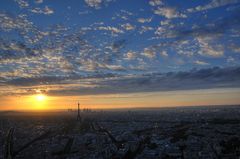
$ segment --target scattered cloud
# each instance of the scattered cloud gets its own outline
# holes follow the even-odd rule
[[[228,64],[229,63],[231,63],[235,62],[235,59],[233,57],[229,56],[227,59]]]
[[[137,55],[136,56],[136,52],[132,51],[128,51],[125,55],[125,59],[130,60],[136,59]]]
[[[35,0],[35,3],[39,4],[43,3],[43,0]]]
[[[19,6],[21,8],[25,8],[29,7],[29,3],[27,1],[23,0],[15,0]]]
[[[217,44],[214,46],[210,45],[210,43],[211,43],[213,39],[209,37],[198,37],[197,40],[199,44],[200,47],[199,54],[207,56],[216,57],[222,57],[224,54],[224,50],[222,45]]]
[[[152,59],[156,57],[156,53],[155,50],[154,50],[150,48],[144,48],[144,50],[142,54],[143,55],[147,57],[148,58]]]
[[[154,10],[154,13],[158,15],[162,16],[168,19],[177,18],[187,18],[187,15],[184,14],[177,11],[176,8],[168,7],[158,7],[158,8]]]
[[[90,7],[97,9],[100,9],[102,4],[105,4],[114,0],[84,0],[86,4]]]
[[[230,50],[231,50],[236,53],[240,53],[240,46],[235,44],[232,44],[229,46]]]
[[[216,8],[221,7],[228,5],[239,3],[240,3],[240,1],[238,0],[211,0],[211,2],[205,5],[200,6],[202,5],[200,5],[194,8],[190,8],[186,11],[191,12],[197,12],[207,10]]]
[[[198,60],[197,59],[194,63],[198,65],[209,65],[209,63],[202,61]]]
[[[100,8],[100,6],[102,2],[102,0],[85,0],[85,3],[90,7],[96,8],[96,9]]]
[[[170,20],[168,19],[166,20],[160,22],[160,23],[162,26],[167,25],[171,24],[170,23]]]
[[[46,5],[43,9],[39,8],[34,8],[30,10],[32,13],[41,14],[49,15],[54,13],[54,10],[50,8],[47,6]]]
[[[139,32],[141,34],[145,33],[145,32],[154,30],[154,28],[150,26],[141,26],[141,28]]]
[[[99,74],[91,77],[82,77],[76,76],[60,77],[56,76],[52,77],[48,76],[44,76],[35,78],[31,78],[19,79],[7,80],[1,84],[8,85],[15,85],[22,86],[20,94],[25,93],[30,90],[39,90],[39,84],[48,89],[45,94],[54,95],[62,95],[66,96],[71,95],[90,95],[101,94],[124,93],[146,92],[163,91],[188,90],[200,89],[219,88],[223,88],[240,87],[240,67],[232,67],[224,68],[214,67],[212,68],[202,69],[198,70],[194,69],[189,71],[174,72],[160,73],[153,73],[137,75],[125,76],[111,74],[107,74],[103,75]],[[54,84],[54,87],[49,87]],[[112,78],[105,78],[110,77]]]
[[[130,30],[134,30],[135,28],[136,27],[132,25],[129,23],[125,23],[127,24],[122,24],[121,27],[128,31]]]
[[[152,21],[152,18],[139,18],[136,20],[140,23],[148,23]]]
[[[150,0],[149,3],[149,5],[154,6],[156,6],[163,5],[163,4],[162,0]]]
[[[160,52],[160,55],[163,57],[168,57],[168,55],[167,51],[164,50]]]
[[[97,28],[99,29],[97,30],[102,30],[109,31],[113,34],[115,35],[120,33],[124,33],[125,32],[115,27],[107,26],[101,26]]]
[[[36,0],[32,2],[25,0],[15,0],[19,6],[16,11],[0,11],[0,95],[2,87],[15,86],[18,92],[29,93],[42,87],[50,94],[70,95],[89,94],[135,92],[188,89],[200,89],[210,87],[230,87],[239,86],[239,67],[227,67],[231,66],[239,66],[239,54],[240,50],[239,43],[240,31],[239,10],[235,9],[228,13],[226,7],[230,7],[240,2],[235,0],[212,0],[207,4],[191,8],[187,10],[183,7],[173,6],[169,1],[155,0],[147,1],[147,7],[128,9],[119,8],[107,14],[109,8],[98,10],[113,0],[85,0],[86,5],[76,12],[76,16],[74,19],[74,6],[70,9],[66,6],[62,8],[73,17],[59,24],[51,20],[59,17],[61,12],[57,12],[59,8],[42,0]],[[219,7],[224,14],[218,15],[206,12],[207,10]],[[38,19],[39,14],[52,16],[43,16],[50,19],[41,23]],[[201,12],[201,14],[193,14],[189,12]],[[196,67],[210,69],[192,69]],[[101,12],[101,14],[91,14],[89,13]],[[211,66],[223,66],[221,68]],[[234,79],[232,84],[230,79]],[[80,21],[75,20],[78,17]]]

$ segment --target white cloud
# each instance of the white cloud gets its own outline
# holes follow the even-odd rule
[[[90,7],[97,9],[100,9],[102,4],[105,3],[113,1],[111,0],[84,0],[86,4]]]
[[[44,14],[53,14],[54,13],[53,9],[52,9],[47,6],[45,6],[44,10]]]
[[[166,29],[162,27],[158,27],[155,32],[155,34],[160,36],[161,35],[165,33],[166,33],[167,30]]]
[[[42,14],[49,15],[55,13],[53,12],[55,11],[47,6],[46,5],[43,9],[39,8],[34,8],[30,10],[32,12],[38,14]]]
[[[124,33],[123,31],[115,27],[107,26],[101,26],[97,28],[100,30],[102,30],[111,31],[113,34]]]
[[[198,60],[197,59],[194,63],[198,65],[209,65],[209,63],[202,61]]]
[[[172,38],[176,37],[176,36],[175,32],[171,30],[172,28],[172,26],[167,26],[169,27],[158,27],[155,32],[155,35],[159,36],[156,38],[163,38],[161,39],[166,38]]]
[[[150,0],[149,3],[149,5],[154,6],[163,5],[163,2],[160,0]]]
[[[160,22],[160,23],[162,26],[165,25],[169,25],[170,24],[170,20],[168,19],[166,20]]]
[[[197,40],[199,44],[200,50],[199,49],[199,54],[207,56],[216,57],[222,57],[224,54],[224,49],[222,45],[211,45],[211,43],[213,39],[209,37],[197,37]]]
[[[130,30],[134,30],[135,28],[136,27],[132,25],[129,23],[125,23],[127,24],[122,24],[121,27],[128,31]]]
[[[205,5],[201,6],[200,5],[194,8],[190,8],[186,10],[189,12],[195,12],[207,10],[216,8],[232,4],[237,3],[239,3],[240,1],[238,0],[211,0],[211,2]]]
[[[125,70],[125,68],[123,66],[119,65],[105,65],[105,67],[109,69],[114,71],[118,71]]]
[[[124,56],[125,56],[125,59],[130,60],[132,60],[136,58],[136,52],[132,51],[128,51]]]
[[[128,16],[132,16],[133,14],[133,13],[126,10],[121,10],[122,13],[128,15]]]
[[[160,55],[164,57],[168,57],[168,55],[167,51],[163,50],[165,51],[160,52]]]
[[[29,3],[27,1],[21,0],[15,0],[18,4],[20,8],[25,8],[29,7]]]
[[[158,8],[154,10],[154,13],[158,15],[163,16],[166,18],[170,19],[175,18],[187,18],[187,17],[186,15],[179,12],[174,8],[170,7],[158,7]]]
[[[137,22],[138,21],[140,23],[148,23],[152,21],[152,18],[138,18]]]
[[[96,8],[96,9],[100,8],[100,6],[102,2],[102,0],[85,0],[85,3],[90,7]]]
[[[18,29],[21,30],[26,33],[30,31],[31,30],[33,26],[32,27],[32,22],[31,22],[27,20],[25,15],[20,15],[16,17],[13,17],[9,15],[4,13],[0,13],[0,29],[3,29],[5,31],[10,31],[14,29]]]
[[[156,57],[156,52],[152,49],[148,48],[144,48],[144,50],[142,54],[142,55],[146,56],[146,57],[151,59]]]
[[[155,28],[148,26],[141,26],[141,28],[139,32],[141,34],[145,32],[153,30]]]

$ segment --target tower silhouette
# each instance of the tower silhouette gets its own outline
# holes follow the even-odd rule
[[[81,121],[80,110],[80,105],[78,101],[78,110],[77,121]]]

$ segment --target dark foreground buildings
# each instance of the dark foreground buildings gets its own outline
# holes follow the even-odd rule
[[[0,132],[0,158],[14,158],[18,159],[23,158],[39,159],[46,158],[50,159],[67,158],[74,159],[83,158],[92,159],[96,158],[105,159],[111,158],[122,159],[132,158],[141,159],[169,158],[204,159],[238,159],[240,156],[240,106],[212,107],[172,108],[166,109],[107,111],[84,111],[80,112],[80,106],[78,103],[78,112],[62,112],[41,114],[41,113],[30,114],[24,113],[1,113],[0,118],[1,127]]]

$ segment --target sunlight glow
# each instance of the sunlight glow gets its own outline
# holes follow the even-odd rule
[[[46,100],[46,96],[41,94],[37,95],[36,96],[36,100],[38,101],[42,101]]]

